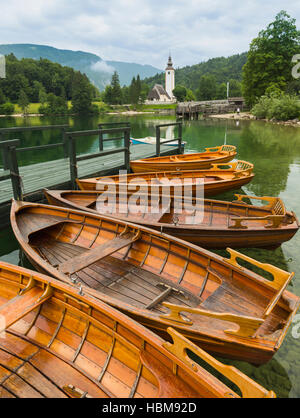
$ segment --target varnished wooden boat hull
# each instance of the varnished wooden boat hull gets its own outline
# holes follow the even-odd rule
[[[228,163],[237,155],[235,146],[225,145],[225,146],[212,148],[208,148],[206,152],[202,153],[187,154],[143,159],[139,160],[131,161],[130,166],[134,173],[154,172],[161,171],[192,170],[208,169],[214,164]]]
[[[157,178],[166,178],[170,180],[175,178],[184,182],[185,190],[190,191],[193,197],[196,197],[197,186],[196,183],[198,178],[203,180],[204,195],[207,197],[216,195],[231,190],[236,190],[251,182],[254,177],[253,170],[253,165],[247,162],[239,161],[240,162],[228,164],[229,169],[217,165],[208,170],[186,171],[166,172],[162,173],[158,172],[154,173],[129,174],[125,180],[123,176],[114,176],[84,179],[76,179],[78,187],[82,190],[102,190],[107,184],[108,178],[116,183],[116,191],[119,192],[120,186],[125,187],[121,182],[125,181],[132,186],[136,185],[137,187],[144,186],[145,180],[150,188],[151,182],[155,182]],[[165,193],[165,186],[156,182],[155,185],[158,189],[157,193]],[[176,189],[171,186],[167,193],[172,195],[176,194]],[[144,181],[141,183],[140,178]]]
[[[240,397],[236,393],[189,358],[184,351],[187,349],[237,385],[245,397],[275,397],[275,393],[266,390],[234,368],[223,365],[170,328],[168,334],[173,340],[173,344],[168,343],[144,327],[100,301],[77,292],[78,289],[32,271],[0,262],[0,312],[2,321],[0,323],[0,355],[1,363],[0,398],[142,398],[186,398],[211,397],[215,398]]]
[[[100,299],[149,327],[164,334],[170,325],[185,336],[200,345],[204,344],[209,351],[259,364],[271,358],[281,345],[300,303],[300,299],[285,289],[294,275],[268,265],[259,263],[231,250],[231,259],[226,259],[193,245],[143,227],[101,216],[59,207],[17,202],[12,202],[11,223],[16,237],[28,258],[38,269],[64,282],[80,282],[84,293]],[[255,273],[239,266],[236,261],[237,256],[273,274],[274,283]]]
[[[146,226],[206,248],[248,248],[253,247],[274,248],[291,239],[299,229],[299,223],[295,214],[286,212],[285,207],[281,199],[265,197],[269,203],[264,206],[253,206],[245,204],[242,200],[238,202],[226,202],[210,200],[204,200],[204,212],[203,219],[197,223],[197,210],[202,214],[203,203],[202,199],[195,199],[191,201],[196,212],[194,219],[188,220],[189,224],[185,225],[185,218],[180,222],[180,215],[174,214],[174,199],[170,196],[170,210],[165,213],[161,209],[159,214],[151,214],[151,196],[147,196],[149,214],[121,213],[114,209],[107,214],[114,218]],[[102,192],[92,191],[57,191],[45,190],[44,193],[49,203],[53,205],[67,207],[77,210],[81,210],[96,214],[101,214],[97,209],[97,200],[101,198]],[[120,208],[123,201],[126,201],[127,205],[132,195],[110,194],[116,201],[117,209],[121,198]],[[250,219],[242,222],[240,226],[234,227],[234,219]],[[272,219],[276,220],[282,216],[282,222],[272,228]],[[257,217],[257,221],[250,220]],[[238,198],[243,197],[237,194]],[[176,223],[171,223],[175,219]]]

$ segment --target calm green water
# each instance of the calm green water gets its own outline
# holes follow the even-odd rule
[[[259,196],[278,196],[283,198],[288,210],[293,210],[300,219],[300,128],[273,125],[255,121],[242,121],[238,124],[234,121],[203,120],[184,122],[183,136],[187,144],[186,151],[201,151],[207,146],[222,145],[226,139],[228,144],[237,145],[239,158],[254,163],[256,176],[251,184],[243,188],[244,193]],[[291,329],[279,351],[269,363],[258,368],[243,362],[230,362],[238,367],[248,375],[267,388],[275,391],[279,397],[300,397],[300,339],[294,338]],[[110,116],[80,119],[66,118],[58,118],[52,119],[46,118],[10,119],[0,119],[0,127],[69,123],[73,130],[96,129],[99,122],[123,121],[131,121],[133,137],[155,136],[155,125],[175,121],[175,118],[170,117],[149,115],[132,117],[114,117]],[[271,263],[283,269],[296,272],[296,276],[289,290],[300,296],[300,233],[290,241],[274,251],[255,249],[246,249],[241,251],[259,261]],[[28,262],[21,255],[17,244],[10,230],[0,231],[0,259],[13,263],[28,266]],[[60,142],[59,132],[55,132],[50,132],[18,135],[22,141],[22,146],[29,146]],[[45,152],[26,152],[19,156],[21,164],[25,165],[50,159],[63,158],[62,150],[49,150]],[[79,146],[80,152],[87,153],[97,149],[97,140],[94,136],[83,140]],[[217,197],[226,200],[232,200],[234,193],[231,192]],[[173,132],[164,133],[169,137]],[[15,138],[16,134],[10,137]]]

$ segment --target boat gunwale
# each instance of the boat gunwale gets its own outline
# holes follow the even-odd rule
[[[66,291],[72,299],[75,296],[75,303],[79,300],[85,305],[87,303],[90,310],[86,315],[94,319],[102,324],[99,319],[94,318],[92,315],[93,309],[114,321],[116,325],[114,329],[109,327],[112,333],[117,333],[117,326],[118,324],[142,340],[140,348],[126,339],[126,343],[132,346],[138,352],[141,360],[144,351],[153,356],[147,349],[147,344],[153,349],[158,351],[172,363],[173,373],[184,383],[184,378],[178,374],[178,368],[188,375],[194,384],[201,384],[203,390],[208,392],[215,397],[240,397],[235,392],[199,364],[195,369],[192,359],[184,360],[170,350],[170,348],[175,347],[176,341],[173,337],[172,333],[176,332],[172,327],[168,327],[167,331],[172,339],[172,344],[168,343],[152,331],[121,312],[99,300],[87,295],[76,294],[74,287],[64,283],[52,277],[1,261],[0,264],[0,274],[4,270],[26,276],[29,282],[31,277],[46,286],[50,286],[65,296]],[[233,367],[224,366],[225,370],[220,373],[236,384],[241,390],[247,381],[252,386],[251,390],[255,393],[260,393],[261,397],[276,397],[273,391],[269,391]],[[190,349],[196,348],[196,353],[206,364],[210,364],[206,358],[201,357],[201,353],[207,356],[206,352],[200,349],[180,335],[182,337],[181,342],[187,344]],[[21,333],[19,336],[28,342],[47,350],[47,347]],[[142,362],[143,366],[151,372],[155,378],[158,384],[157,391],[157,398],[163,391],[160,379]],[[79,367],[78,371],[88,378],[88,380],[97,385],[97,381],[91,376]],[[233,371],[238,375],[241,381],[237,382],[227,374]],[[82,311],[72,305],[68,308]],[[69,362],[64,357],[57,356],[63,361]],[[170,370],[170,367],[164,363],[166,370]],[[18,336],[19,333],[13,331],[12,335]],[[189,387],[194,391],[196,390],[190,383]],[[216,364],[222,365],[223,364],[213,359]],[[218,370],[215,365],[211,366],[216,370]]]
[[[251,226],[244,229],[231,227],[230,230],[227,225],[216,225],[213,223],[209,225],[203,223],[197,224],[179,224],[162,222],[149,220],[138,222],[137,223],[145,226],[151,228],[151,225],[160,228],[183,230],[198,230],[200,226],[202,231],[210,231],[214,230],[232,232],[244,231],[247,232],[274,231],[289,231],[298,230],[300,226],[299,221],[295,213],[293,212],[286,212],[287,214],[291,213],[294,218],[293,222],[288,224],[281,223],[277,227],[269,228],[267,229],[265,225],[259,226]],[[99,194],[103,193],[110,194],[113,192],[92,190],[78,190],[74,191],[70,190],[51,190],[45,189],[43,190],[45,197],[48,194],[66,205],[66,206],[75,210],[86,211],[90,213],[102,216],[102,214],[94,209],[77,204],[65,198],[63,195],[70,194],[77,195]],[[268,206],[259,206],[242,203],[222,201],[210,199],[187,198],[195,205],[199,199],[200,203],[210,203],[223,206],[232,206],[232,208],[247,208],[257,210],[268,211],[271,213],[265,216],[276,216]],[[126,217],[118,214],[106,214],[110,217],[127,222]],[[177,196],[168,195],[164,195],[165,198],[170,198],[171,202],[175,200]],[[279,198],[273,198],[282,203],[284,210],[286,209],[283,201]],[[124,195],[128,197],[128,193],[117,192],[117,196]],[[139,193],[139,196],[148,196],[147,194]],[[262,221],[266,220],[263,216],[259,218]],[[151,197],[160,197],[160,195],[151,195]],[[239,215],[230,215],[234,217]]]
[[[173,156],[164,156],[145,158],[140,159],[136,160],[132,160],[131,163],[149,163],[155,162],[160,163],[161,159],[163,164],[172,164],[176,163],[177,164],[191,162],[207,162],[200,159],[202,158],[185,161],[185,156],[189,157],[192,156],[203,156],[212,155],[212,161],[216,161],[217,164],[218,159],[223,159],[221,158],[232,156],[233,159],[237,154],[237,150],[235,146],[227,145],[233,148],[229,151],[223,150],[224,145],[218,147],[206,148],[206,151],[202,152],[192,153],[178,154],[174,157],[180,157],[178,162],[170,161],[164,161]],[[213,158],[216,155],[220,156],[217,158]],[[208,151],[212,149],[215,149],[215,151]],[[208,163],[211,160],[207,160]]]
[[[233,273],[234,271],[243,276],[248,280],[250,279],[254,284],[261,286],[269,292],[274,292],[274,288],[268,282],[268,280],[246,268],[230,264],[228,260],[203,248],[197,246],[186,242],[178,238],[172,237],[166,234],[161,234],[148,228],[127,222],[121,221],[111,218],[88,213],[92,218],[102,218],[112,223],[127,224],[132,228],[142,230],[150,236],[156,235],[158,239],[175,241],[175,245],[178,244],[182,247],[192,247],[196,253],[204,253],[205,257],[223,265]],[[147,320],[151,318],[156,322],[161,323],[168,327],[172,326],[169,321],[159,317],[157,313],[141,308],[135,307],[116,298],[107,295],[101,292],[101,300],[127,312],[142,317]],[[260,347],[263,347],[274,352],[274,348],[280,338],[280,334],[277,339],[271,341],[262,337],[259,338],[259,342],[254,338],[230,335],[230,339],[223,331],[224,336],[217,336],[213,334],[202,334],[220,341],[225,341],[233,343],[243,343],[243,345],[253,348],[256,344]],[[28,254],[30,259],[45,271],[55,277],[59,277],[59,279],[66,283],[70,283],[68,277],[60,272],[48,262],[35,252],[28,242],[27,244],[18,229],[16,236],[21,236],[20,244],[25,248],[24,251]],[[59,207],[26,202],[19,210],[27,207],[44,208],[65,213],[70,211],[76,215],[86,217],[87,213],[81,211]],[[99,292],[84,285],[83,286],[85,293],[95,297],[99,297]],[[186,326],[172,323],[180,332],[187,330]],[[282,294],[288,298],[296,296],[286,289]],[[189,333],[201,335],[200,330],[190,328]],[[14,221],[14,217],[17,212],[12,211],[12,225],[18,225]],[[283,309],[292,311],[288,304],[284,303]],[[181,258],[188,262],[188,257],[181,255]],[[278,307],[283,303],[281,298],[278,303]],[[20,202],[13,203],[20,205]],[[96,225],[89,225],[95,228]],[[38,263],[37,259],[41,260]]]
[[[85,224],[87,215],[93,218],[100,218],[111,223],[117,223],[126,228],[126,225],[135,230],[140,230],[150,236],[154,236],[159,240],[169,241],[186,249],[187,248],[192,247],[192,251],[198,254],[203,255],[209,259],[226,266],[230,270],[249,277],[253,282],[262,286],[271,291],[275,289],[267,282],[273,283],[258,274],[244,267],[234,265],[230,263],[230,258],[225,258],[206,249],[185,241],[181,239],[149,228],[145,226],[136,224],[122,220],[117,219],[104,215],[98,215],[94,213],[86,212],[75,209],[67,208],[60,206],[46,205],[38,203],[26,202],[13,201],[11,213],[13,231],[17,233],[16,236],[20,242],[24,243],[28,249],[32,249],[29,243],[26,242],[17,225],[16,219],[16,215],[19,211],[29,207],[36,208],[46,209],[70,214],[70,212],[83,217]],[[197,264],[196,260],[191,260],[184,255],[179,255],[184,260]],[[61,222],[70,221],[76,223],[76,221],[67,217]],[[93,224],[87,224],[87,226],[97,228],[97,226]],[[14,210],[17,203],[18,209]],[[37,254],[36,253],[33,249],[33,254]],[[60,273],[59,271],[55,269],[56,272]],[[41,231],[46,228],[47,227],[41,229]],[[22,205],[20,208],[20,202]]]
[[[107,184],[104,179],[117,179],[119,180],[117,184],[128,184],[120,181],[120,179],[126,178],[127,179],[132,179],[136,177],[140,178],[142,176],[150,177],[150,181],[156,175],[169,178],[168,175],[180,176],[182,178],[189,178],[194,179],[202,173],[207,173],[207,175],[197,178],[212,177],[220,176],[221,173],[232,173],[233,177],[231,178],[214,181],[219,184],[223,181],[229,182],[228,181],[240,180],[242,177],[235,178],[235,174],[240,174],[246,177],[253,177],[256,175],[253,173],[254,167],[252,163],[242,160],[237,160],[239,161],[220,164],[215,164],[210,168],[205,169],[189,170],[184,170],[176,171],[172,170],[166,171],[149,172],[131,173],[124,175],[118,175],[104,176],[80,179],[75,179],[79,187],[81,182],[86,183],[93,183]],[[240,164],[246,164],[249,166],[247,168],[239,170],[235,168]],[[219,169],[218,166],[229,165],[233,166],[228,169]],[[137,183],[131,182],[130,185],[141,184]],[[191,174],[190,178],[185,176]],[[163,187],[163,184],[158,186]]]

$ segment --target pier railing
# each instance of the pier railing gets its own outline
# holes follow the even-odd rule
[[[182,125],[181,121],[176,123],[164,124],[156,126],[156,156],[159,157],[161,153],[161,145],[165,145],[169,143],[178,141],[178,151],[179,153],[183,153],[182,139]],[[161,141],[161,128],[167,127],[171,127],[170,126],[178,127],[178,137],[174,139],[172,139],[165,141]]]
[[[124,127],[115,128],[109,129],[102,129],[86,131],[71,132],[67,132],[65,135],[68,141],[69,145],[70,173],[72,187],[75,189],[76,187],[76,178],[78,178],[78,162],[109,155],[112,155],[123,152],[124,154],[124,165],[125,169],[130,170],[130,126],[126,126]],[[99,135],[99,152],[91,154],[81,156],[77,156],[76,147],[76,141],[80,138],[94,135]],[[111,148],[107,150],[103,151],[103,142],[109,140],[109,141],[117,139],[115,138],[103,139],[105,134],[109,134],[122,135],[116,138],[120,139],[124,139],[124,146],[117,148]]]
[[[64,153],[64,157],[67,158],[68,156],[68,150],[67,145],[64,134],[69,127],[69,125],[50,125],[46,126],[38,126],[22,127],[4,128],[0,129],[0,149],[2,152],[3,169],[7,171],[10,167],[9,162],[9,156],[11,144],[11,141],[5,141],[5,136],[8,134],[13,133],[15,134],[23,132],[41,131],[53,130],[57,129],[62,131],[62,142],[51,144],[36,146],[32,147],[16,148],[16,152],[22,152],[31,151],[42,150],[60,147],[63,147]],[[16,146],[20,145],[21,140],[17,140],[19,141]]]
[[[71,174],[67,178],[61,179],[71,183],[71,187],[76,188],[76,180],[78,177],[78,164],[83,161],[123,153],[125,159],[120,158],[120,168],[124,168],[130,171],[130,142],[131,132],[130,123],[125,122],[119,123],[107,123],[98,125],[100,129],[84,131],[67,131],[69,125],[59,125],[28,127],[8,128],[0,129],[0,139],[5,137],[8,133],[19,133],[29,131],[41,131],[59,129],[63,132],[63,140],[54,144],[41,145],[30,147],[20,147],[21,141],[18,137],[17,139],[0,140],[0,153],[2,153],[3,166],[3,170],[0,170],[0,184],[10,179],[13,191],[13,195],[16,200],[22,200],[25,193],[23,185],[22,175],[24,176],[23,170],[19,171],[18,154],[28,151],[35,151],[48,149],[52,148],[63,147],[66,164],[66,171]],[[156,127],[156,154],[160,156],[161,150],[161,144],[165,145],[171,142],[178,141],[178,146],[179,152],[182,152],[182,123],[172,123],[170,124],[160,125]],[[99,152],[95,152],[90,154],[79,155],[78,146],[80,139],[86,138],[92,136],[99,136]],[[161,128],[171,126],[178,127],[178,138],[161,142]],[[114,146],[103,150],[105,142],[123,140],[123,144],[118,147]],[[8,181],[2,189],[6,192],[10,187]],[[40,182],[37,187],[48,187]],[[106,166],[109,166],[110,159],[106,158]],[[85,164],[82,169],[87,173]],[[38,178],[39,174],[37,171],[36,175]],[[101,172],[100,166],[98,171]],[[95,165],[95,162],[90,163]]]
[[[103,152],[104,146],[104,142],[106,142],[125,139],[124,136],[120,136],[114,137],[113,138],[107,137],[105,139],[105,134],[102,130],[110,130],[116,128],[129,128],[130,130],[130,123],[128,122],[113,122],[109,123],[101,123],[98,125],[99,131],[100,129],[99,136],[99,150]],[[125,142],[124,145],[125,147]]]
[[[17,158],[17,150],[16,146],[20,144],[20,140],[18,139],[6,141],[5,142],[6,158],[7,158],[6,162],[8,165],[8,170],[6,170],[0,174],[0,181],[6,180],[10,178],[12,183],[13,193],[15,200],[21,200],[23,196],[23,187],[22,180],[19,173],[19,168]]]
[[[2,154],[3,172],[0,172],[0,182],[10,178],[12,184],[14,199],[19,200],[23,198],[23,186],[22,179],[19,172],[19,167],[17,153],[29,151],[42,150],[60,147],[63,147],[64,153],[64,157],[68,158],[68,149],[64,134],[69,127],[69,125],[49,125],[47,126],[15,127],[11,128],[4,128],[0,129],[0,150]],[[53,130],[58,129],[62,131],[63,135],[63,141],[59,143],[29,147],[17,148],[21,144],[21,139],[5,140],[5,135],[13,133]]]

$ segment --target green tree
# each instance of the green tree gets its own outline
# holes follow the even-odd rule
[[[40,102],[43,106],[47,101],[47,95],[46,91],[43,86],[42,86],[39,91],[39,104]]]
[[[243,69],[243,80],[242,82],[243,94],[248,105],[253,105],[257,99],[263,95],[270,84],[277,86],[278,89],[284,90],[288,82],[292,80],[292,57],[299,52],[300,40],[300,33],[297,29],[295,19],[291,18],[285,11],[281,11],[275,18],[275,21],[269,24],[266,29],[261,31],[258,36],[251,42],[249,51],[247,61]]]
[[[150,87],[144,82],[142,82],[141,89],[141,101],[144,103],[148,96],[150,89]]]
[[[141,83],[140,78],[141,77],[137,76],[137,80],[134,76],[131,83],[131,84],[129,88],[129,93],[130,103],[135,106],[137,106],[140,102],[142,90],[142,86]]]
[[[197,95],[197,99],[202,101],[209,100],[213,100],[216,98],[217,90],[217,84],[215,76],[211,75],[204,75],[200,78],[199,87],[199,88],[196,93]]]
[[[173,93],[179,103],[180,102],[186,101],[185,100],[187,92],[187,90],[184,86],[180,85],[177,85],[173,91]]]
[[[124,85],[122,88],[122,92],[123,104],[129,104],[130,102],[129,87]]]
[[[12,103],[6,102],[8,103],[0,104],[0,114],[3,115],[9,115],[13,114],[15,109],[14,110],[14,105]]]
[[[217,86],[216,95],[216,99],[218,100],[222,100],[227,98],[227,85],[226,83],[222,83]]]
[[[2,90],[0,88],[0,105],[5,103],[6,101],[5,95],[4,94]]]
[[[229,82],[229,97],[241,97],[242,95],[242,87],[241,82],[237,81],[239,80],[230,79]]]
[[[39,94],[41,89],[43,89],[43,84],[40,82],[36,80],[34,80],[32,90],[31,98],[32,102],[37,103],[39,103]]]
[[[92,113],[92,93],[90,84],[88,79],[86,75],[79,73],[81,72],[76,72],[74,76],[73,82],[72,97],[72,111],[79,114],[83,113]]]
[[[185,100],[188,101],[195,101],[196,99],[196,98],[192,90],[191,89],[187,89]]]
[[[122,90],[120,85],[118,73],[115,71],[113,75],[112,74],[111,87],[112,103],[110,104],[119,105],[117,104],[122,104]]]
[[[21,90],[19,98],[18,103],[22,110],[24,114],[27,114],[28,107],[29,105],[29,100],[24,90]]]
[[[107,85],[105,89],[105,91],[103,97],[103,101],[108,104],[113,104],[113,96],[112,89],[111,85]]]

